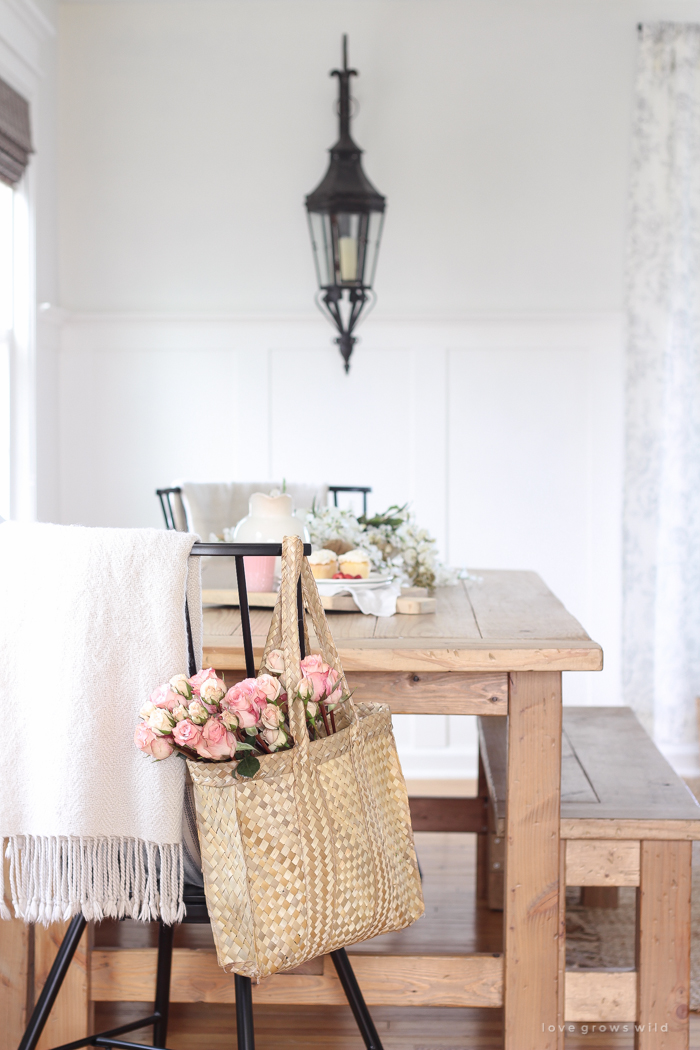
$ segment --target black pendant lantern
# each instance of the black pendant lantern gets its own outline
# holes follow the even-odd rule
[[[353,333],[365,308],[373,305],[376,296],[372,290],[384,215],[386,200],[372,185],[363,171],[361,161],[362,150],[356,145],[350,134],[350,77],[358,74],[347,66],[347,36],[343,36],[343,69],[330,72],[339,79],[339,140],[329,151],[331,157],[329,167],[321,183],[306,199],[312,244],[319,288],[315,301],[340,332],[336,339],[345,362],[345,371],[349,372],[349,361],[356,339]]]

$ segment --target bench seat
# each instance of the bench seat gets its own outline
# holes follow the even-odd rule
[[[628,707],[564,707],[563,714],[561,800],[561,881],[570,886],[607,888],[596,892],[616,894],[619,886],[637,886],[636,962],[634,970],[565,970],[565,925],[564,894],[560,894],[560,973],[565,985],[566,1022],[652,1022],[656,1026],[635,1035],[636,1050],[686,1050],[688,1044],[690,949],[691,840],[700,839],[700,805],[651,740]],[[506,818],[507,724],[504,718],[479,718],[480,793],[488,792],[488,834],[480,836],[481,892],[492,909],[503,908]],[[589,899],[588,904],[605,902]]]

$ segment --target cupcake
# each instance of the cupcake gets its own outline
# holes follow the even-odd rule
[[[355,577],[358,576],[364,579],[369,577],[371,568],[369,556],[364,550],[359,549],[355,549],[339,556],[338,560],[341,572],[346,575]]]
[[[331,579],[338,571],[338,560],[337,555],[333,551],[326,549],[320,549],[309,554],[308,561],[315,579]]]

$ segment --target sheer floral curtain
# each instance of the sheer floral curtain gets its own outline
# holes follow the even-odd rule
[[[700,25],[661,23],[642,26],[634,116],[628,257],[628,329],[625,514],[624,523],[624,695],[679,772],[696,772],[695,698],[700,694]]]

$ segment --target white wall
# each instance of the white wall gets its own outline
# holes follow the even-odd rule
[[[626,188],[637,22],[650,17],[700,19],[700,2],[609,0],[208,0],[74,2],[60,4],[60,285],[54,317],[60,324],[59,520],[118,525],[159,524],[153,489],[175,477],[309,477],[375,486],[374,508],[409,497],[452,563],[537,569],[606,650],[604,673],[566,677],[567,702],[619,703],[623,267]],[[335,130],[333,68],[342,31],[349,32],[351,61],[358,66],[356,137],[366,151],[366,171],[390,201],[376,283],[379,299],[345,377],[327,323],[312,316],[314,276],[302,202],[322,176]],[[433,747],[418,746],[415,720],[401,724],[402,754],[411,775],[457,775],[474,757],[473,735],[462,721],[435,724]]]

